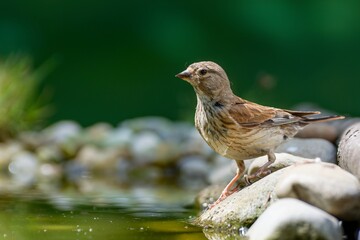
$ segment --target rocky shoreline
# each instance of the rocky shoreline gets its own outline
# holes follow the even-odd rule
[[[182,188],[200,192],[196,198],[195,205],[202,211],[193,223],[204,228],[205,235],[210,239],[241,238],[245,235],[251,239],[293,239],[296,233],[303,238],[296,239],[340,239],[344,236],[348,239],[355,239],[359,235],[360,205],[360,162],[358,157],[360,153],[360,121],[357,117],[324,124],[315,124],[299,133],[297,137],[286,142],[276,150],[277,160],[271,167],[272,173],[247,187],[243,181],[239,183],[243,188],[213,208],[207,211],[208,204],[216,200],[225,184],[231,179],[236,170],[234,161],[222,157],[214,153],[201,138],[192,124],[172,121],[157,117],[147,117],[124,121],[115,127],[103,122],[86,128],[73,121],[64,121],[56,123],[40,131],[23,132],[16,138],[0,143],[0,194],[6,196],[22,192],[37,192],[41,194],[59,193],[70,187],[82,194],[88,194],[96,190],[89,179],[94,176],[110,177],[117,187],[147,186],[151,188],[163,184],[173,185]],[[266,161],[265,156],[246,162],[249,173],[253,172]]]
[[[344,239],[359,239],[360,219],[360,176],[359,172],[360,138],[360,123],[353,119],[348,119],[325,127],[332,127],[337,136],[326,137],[333,140],[333,143],[321,138],[306,138],[307,129],[299,134],[304,139],[296,138],[288,141],[277,149],[277,159],[271,167],[272,173],[249,186],[244,187],[211,209],[207,209],[208,205],[220,195],[222,188],[218,186],[227,182],[218,181],[204,190],[197,196],[196,203],[204,212],[193,222],[207,229],[206,234],[209,239],[226,239],[230,236],[236,239],[242,235],[250,239]],[[248,161],[248,173],[253,172],[267,160],[265,156]],[[235,166],[228,163],[227,173],[219,171],[215,174],[229,175],[234,174]],[[350,123],[348,128],[344,129],[345,122]],[[314,137],[314,131],[310,135]],[[211,179],[222,179],[217,177]],[[350,231],[348,225],[352,226]]]

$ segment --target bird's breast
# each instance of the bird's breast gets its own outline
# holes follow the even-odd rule
[[[198,105],[195,116],[195,126],[203,138],[212,149],[218,153],[228,158],[239,160],[243,160],[264,155],[266,154],[268,150],[272,149],[284,141],[284,131],[279,127],[252,127],[254,128],[243,127],[232,119],[226,111],[226,109],[218,110],[220,109],[215,109],[211,106]]]

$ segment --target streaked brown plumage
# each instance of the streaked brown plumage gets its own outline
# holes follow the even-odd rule
[[[237,96],[232,92],[228,78],[225,72],[218,64],[208,61],[192,63],[186,70],[175,76],[187,81],[193,86],[197,96],[197,104],[195,118],[195,125],[201,135],[211,148],[221,155],[236,161],[238,167],[237,174],[226,187],[217,202],[225,198],[233,192],[232,188],[234,184],[244,173],[245,169],[243,161],[252,158],[267,155],[268,161],[255,175],[260,176],[275,159],[274,149],[287,139],[292,137],[303,127],[310,123],[315,122],[334,120],[344,118],[341,116],[332,116],[308,118],[307,116],[321,113],[316,111],[294,111],[264,106],[245,100]],[[247,176],[250,179],[255,176]]]

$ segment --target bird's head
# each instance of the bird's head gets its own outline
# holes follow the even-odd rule
[[[226,74],[224,70],[217,64],[213,62],[209,61],[201,61],[203,62],[192,63],[187,69],[180,73],[175,76],[186,81],[190,83],[194,88],[197,94],[201,97],[206,97],[212,99],[222,98],[224,94],[232,93],[230,87],[230,83]]]

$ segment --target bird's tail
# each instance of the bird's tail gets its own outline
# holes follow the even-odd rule
[[[309,117],[304,117],[304,118],[301,122],[305,123],[309,123],[324,122],[328,121],[344,119],[346,117],[338,115],[333,115],[331,116],[324,116],[308,118]]]

